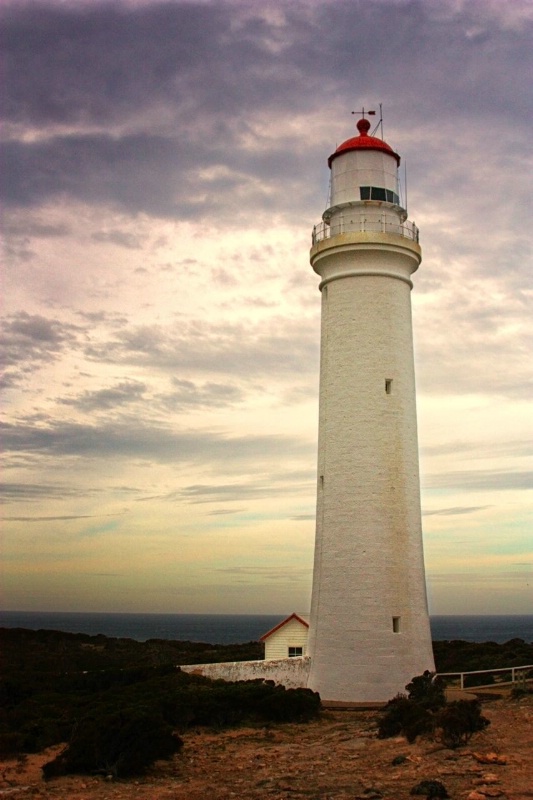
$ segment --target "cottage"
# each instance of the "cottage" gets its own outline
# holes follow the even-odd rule
[[[309,624],[309,618],[307,614],[293,613],[276,626],[259,638],[265,645],[265,660],[272,660],[303,656],[307,654],[307,644]]]

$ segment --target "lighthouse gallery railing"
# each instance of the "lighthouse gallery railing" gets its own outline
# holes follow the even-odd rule
[[[411,240],[418,243],[419,239],[419,230],[413,222],[408,221],[401,223],[391,221],[389,217],[381,216],[383,217],[366,220],[355,220],[342,217],[336,219],[332,225],[322,222],[314,226],[312,234],[312,245],[336,235],[352,232],[374,232],[395,234]]]

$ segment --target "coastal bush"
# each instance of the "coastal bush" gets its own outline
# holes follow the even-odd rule
[[[449,641],[433,641],[433,647],[437,672],[471,671],[519,666],[533,663],[533,643],[526,643],[523,639],[515,638],[503,644],[492,642],[469,642],[457,640]]]
[[[464,678],[464,688],[472,688],[478,686],[485,686],[494,685],[496,682],[493,674],[487,673],[479,673],[481,674],[467,675]]]
[[[444,706],[446,702],[445,691],[445,684],[442,678],[437,677],[427,669],[423,674],[413,678],[409,684],[405,687],[408,693],[408,698],[421,707],[433,711]]]
[[[23,750],[23,738],[19,733],[12,731],[0,731],[0,756],[10,756],[21,753]]]
[[[159,715],[141,710],[127,709],[111,715],[96,715],[81,721],[66,749],[53,760],[42,767],[45,780],[65,774],[92,774],[99,773],[116,777],[128,777],[141,774],[156,760],[169,758],[180,750],[183,744],[182,740],[173,733],[172,729]]]
[[[425,708],[404,695],[399,695],[388,702],[378,727],[378,738],[387,738],[401,734],[406,736],[408,742],[413,742],[417,736],[431,731],[433,722],[431,713]]]
[[[386,738],[402,734],[412,743],[418,736],[424,734],[436,734],[446,747],[455,748],[466,743],[474,733],[482,730],[490,723],[481,713],[480,703],[476,700],[462,700],[446,703],[443,685],[439,685],[437,681],[433,681],[431,673],[427,672],[415,678],[406,686],[410,696],[399,695],[391,700],[386,706],[379,723],[378,738]]]
[[[467,743],[474,733],[484,730],[490,723],[488,719],[481,714],[481,706],[478,700],[459,700],[451,702],[440,710],[434,721],[436,730],[440,739],[445,746],[454,749]]]
[[[172,732],[196,726],[218,728],[238,724],[243,721],[260,723],[306,721],[317,715],[320,709],[320,696],[308,690],[287,690],[283,687],[260,681],[252,681],[232,684],[180,673],[126,686],[121,690],[109,691],[93,696],[92,710],[73,725],[68,746],[59,756],[42,769],[47,779],[66,773],[102,773],[125,777],[142,772],[155,760],[170,757],[181,748],[181,740]]]

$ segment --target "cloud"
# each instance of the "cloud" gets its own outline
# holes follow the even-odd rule
[[[91,235],[94,240],[100,242],[110,242],[120,247],[136,250],[141,248],[141,244],[138,236],[129,231],[113,230],[109,230],[105,231],[99,231],[95,232]]]
[[[284,567],[280,566],[272,567],[261,567],[235,566],[215,569],[214,572],[226,575],[232,579],[232,582],[241,583],[256,583],[258,579],[263,581],[278,583],[309,581],[310,575],[310,568],[297,567],[293,564]]]
[[[138,402],[142,400],[147,388],[143,382],[129,380],[121,382],[111,387],[90,391],[86,391],[74,398],[60,398],[59,402],[66,405],[74,406],[78,409],[85,412],[104,411]]]
[[[443,472],[439,474],[426,475],[422,481],[424,487],[428,489],[448,488],[458,491],[492,491],[499,490],[503,491],[512,490],[526,491],[533,488],[533,471],[505,470],[459,470],[454,472]]]
[[[30,314],[24,311],[20,311],[7,317],[1,325],[0,336],[0,342],[3,352],[3,360],[6,366],[4,381],[7,386],[14,385],[37,369],[58,359],[61,353],[76,340],[76,327],[57,319],[50,319],[39,314]]]
[[[30,522],[57,521],[67,521],[81,519],[87,519],[95,517],[97,515],[61,515],[59,516],[6,516],[3,518],[7,521]]]
[[[253,376],[263,375],[271,380],[275,377],[316,373],[318,361],[318,340],[316,327],[311,324],[282,319],[275,319],[260,323],[212,323],[206,320],[197,320],[173,326],[129,326],[120,331],[118,335],[103,343],[90,344],[86,350],[87,357],[92,360],[117,364],[127,364],[174,371],[182,369],[215,374]]]
[[[236,404],[244,400],[245,394],[241,388],[227,383],[206,382],[202,384],[189,380],[177,378],[172,378],[172,391],[159,395],[157,399],[165,408],[174,410],[178,409],[183,410],[194,408],[222,407]]]
[[[253,459],[281,459],[284,453],[290,452],[295,456],[310,456],[313,451],[312,445],[293,436],[271,435],[226,436],[222,434],[209,432],[178,432],[164,425],[149,425],[137,419],[93,425],[52,419],[46,424],[35,425],[30,422],[14,424],[4,423],[0,426],[5,453],[31,453],[42,456],[100,458],[137,458],[153,460],[163,463],[180,463],[201,462],[212,463],[231,462],[235,464]]]
[[[75,497],[80,495],[80,491],[69,485],[58,482],[24,483],[5,481],[0,484],[0,493],[4,502],[17,501],[40,501],[48,499],[64,499],[70,497]],[[85,489],[81,494],[91,494],[89,489]]]
[[[166,497],[170,500],[186,500],[192,503],[206,503],[239,502],[246,499],[256,499],[298,494],[299,492],[311,493],[313,485],[310,481],[299,484],[283,471],[277,479],[266,483],[259,480],[248,483],[216,484],[199,484],[187,486],[177,492],[173,492]]]
[[[517,4],[512,28],[490,8],[482,13],[483,36],[466,37],[465,30],[479,29],[479,9],[469,5],[446,15],[422,2],[370,4],[340,0],[334,4],[274,3],[261,8],[235,3],[82,3],[75,6],[8,3],[4,11],[7,71],[5,113],[9,139],[4,152],[4,188],[7,202],[27,207],[63,195],[93,203],[113,204],[138,212],[189,219],[241,220],[245,208],[292,215],[296,198],[300,216],[317,208],[308,187],[321,179],[324,144],[312,123],[319,105],[331,111],[343,96],[358,97],[367,85],[394,110],[402,127],[453,111],[456,126],[467,117],[492,117],[494,108],[510,116],[524,105],[526,94],[518,76],[527,74],[531,27],[526,4]],[[503,71],[495,54],[503,48],[511,64]],[[434,180],[435,161],[428,170],[420,164],[421,177]],[[464,66],[451,82],[449,63]]]
[[[464,507],[455,507],[433,510],[423,510],[423,516],[432,516],[436,515],[441,516],[451,516],[467,514],[486,509],[492,506],[466,506]]]

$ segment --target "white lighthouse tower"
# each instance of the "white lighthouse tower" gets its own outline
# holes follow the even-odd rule
[[[369,135],[370,123],[364,116],[357,124],[359,135],[342,143],[330,157],[331,197],[321,225],[314,229],[310,261],[321,279],[322,313],[317,505],[315,557],[308,651],[312,661],[308,685],[326,701],[371,703],[386,701],[402,690],[412,677],[434,667],[425,584],[421,522],[414,366],[410,294],[412,276],[422,260],[417,227],[408,220],[399,196],[398,169],[401,159],[384,140]]]

